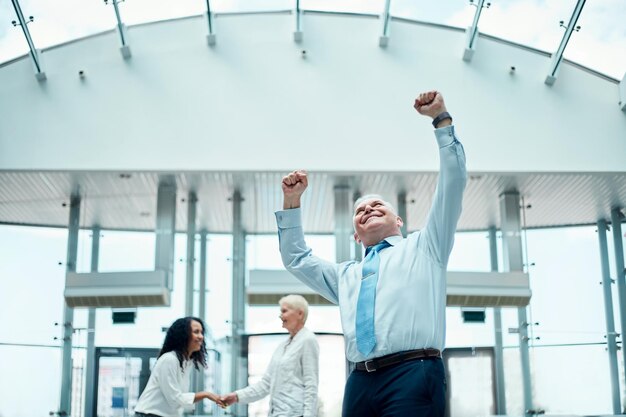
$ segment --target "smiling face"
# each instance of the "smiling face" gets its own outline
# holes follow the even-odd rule
[[[289,333],[293,334],[303,326],[304,322],[304,315],[303,311],[296,309],[290,305],[286,303],[282,303],[280,306],[280,313],[279,317],[282,322],[282,327],[286,329]]]
[[[390,236],[401,235],[401,227],[403,224],[402,220],[381,198],[368,198],[357,205],[355,211],[353,220],[355,232],[354,237],[358,243],[362,243],[367,247],[375,244]]]
[[[202,324],[195,320],[190,320],[190,334],[189,338],[187,351],[189,356],[193,353],[201,350],[204,337]]]

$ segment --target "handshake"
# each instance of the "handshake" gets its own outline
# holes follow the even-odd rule
[[[234,392],[222,396],[212,393],[207,392],[205,398],[210,400],[214,402],[221,407],[225,408],[237,402],[238,402],[238,395]]]

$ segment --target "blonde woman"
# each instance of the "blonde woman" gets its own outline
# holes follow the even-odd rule
[[[269,417],[317,417],[317,400],[319,373],[319,346],[314,334],[305,327],[308,313],[308,304],[304,297],[297,295],[289,295],[279,299],[280,313],[279,317],[282,322],[282,327],[289,331],[289,337],[278,346],[273,355],[267,370],[259,382],[226,395],[220,398],[226,406],[237,402],[248,403],[256,401],[270,395],[270,408]]]

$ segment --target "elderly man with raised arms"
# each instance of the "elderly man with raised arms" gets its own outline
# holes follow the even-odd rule
[[[445,341],[446,275],[447,263],[453,246],[455,230],[461,211],[462,198],[467,179],[464,150],[455,133],[451,117],[439,92],[429,91],[415,98],[414,107],[419,114],[432,118],[439,150],[440,168],[438,181],[430,211],[423,229],[403,238],[401,232],[402,220],[391,205],[378,195],[367,195],[356,201],[354,209],[354,238],[366,248],[363,261],[335,263],[315,257],[305,243],[301,220],[300,199],[308,184],[306,171],[299,170],[286,175],[282,181],[284,205],[276,214],[282,260],[288,271],[331,302],[339,304],[348,360],[356,364],[346,383],[342,417],[379,417],[444,416],[446,382],[441,356]]]

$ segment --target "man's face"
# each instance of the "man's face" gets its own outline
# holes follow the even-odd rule
[[[366,246],[371,246],[390,236],[397,235],[401,235],[402,219],[394,213],[390,207],[386,206],[383,200],[373,198],[361,202],[356,208],[353,221],[354,225],[355,233],[354,237],[357,242],[362,243]]]

